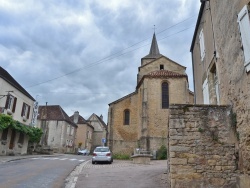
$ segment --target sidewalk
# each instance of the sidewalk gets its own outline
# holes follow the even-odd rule
[[[55,154],[51,155],[25,155],[9,156],[0,156],[0,164],[3,163],[13,161],[25,159],[37,157],[51,157],[60,156],[63,154]]]

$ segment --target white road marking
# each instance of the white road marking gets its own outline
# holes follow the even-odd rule
[[[58,159],[61,160],[65,160],[69,158],[61,158],[63,159]]]
[[[78,160],[76,159],[68,159],[72,161]]]

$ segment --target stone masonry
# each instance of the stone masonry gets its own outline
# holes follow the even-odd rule
[[[235,172],[237,169],[237,162],[238,157],[235,153],[235,146],[233,142],[232,135],[234,136],[233,130],[231,126],[232,122],[231,109],[229,106],[195,105],[173,105],[170,107],[169,128],[169,177],[170,187],[179,188],[190,187],[188,188],[197,187],[208,188],[235,187],[236,183],[236,176]]]

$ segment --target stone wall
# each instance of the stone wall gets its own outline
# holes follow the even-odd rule
[[[231,108],[228,106],[195,105],[173,105],[170,107],[169,128],[169,178],[171,186],[175,188],[188,187],[208,187],[212,188],[227,187],[235,187],[236,177],[235,172],[237,168],[236,161],[238,157],[235,153],[235,146],[231,138],[232,134],[231,123]]]

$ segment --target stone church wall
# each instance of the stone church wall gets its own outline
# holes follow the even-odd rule
[[[110,137],[113,140],[109,140],[109,146],[110,146],[113,153],[118,153],[131,154],[137,146],[138,135],[138,131],[137,102],[137,95],[135,94],[133,95],[128,97],[116,103],[111,105],[110,108],[110,120],[111,124],[109,126],[108,124]],[[128,125],[124,125],[124,110],[129,108],[130,112],[130,124]]]
[[[237,163],[238,156],[235,152],[235,146],[231,138],[232,137],[231,120],[231,109],[229,106],[189,105],[174,105],[170,107],[169,132],[169,180],[172,188],[193,187],[213,188],[226,187],[235,187]]]

